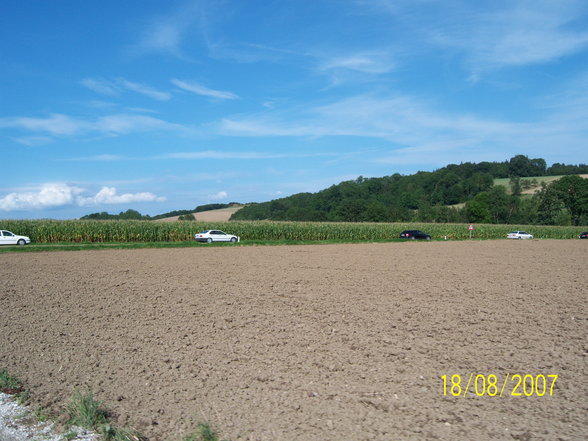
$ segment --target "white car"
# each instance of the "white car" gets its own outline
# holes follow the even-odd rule
[[[239,242],[241,237],[228,234],[220,230],[205,230],[205,231],[198,233],[193,236],[196,241],[209,243],[216,242]]]
[[[31,242],[30,238],[26,236],[15,235],[15,234],[7,230],[0,230],[0,245],[16,245],[23,246],[26,244],[30,244]]]
[[[530,234],[524,231],[515,231],[507,234],[507,238],[512,239],[533,239],[533,235]]]

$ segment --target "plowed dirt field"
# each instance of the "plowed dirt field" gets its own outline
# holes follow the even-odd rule
[[[482,241],[255,247],[226,246],[179,249],[0,254],[0,365],[25,381],[35,403],[55,410],[64,406],[76,389],[89,389],[114,412],[114,423],[139,429],[153,441],[177,440],[198,421],[207,421],[230,440],[319,441],[394,440],[583,440],[588,432],[587,342],[588,240],[498,241]],[[535,388],[516,386],[517,374],[533,376]],[[451,375],[461,375],[461,389],[452,386]],[[448,383],[445,396],[442,375],[447,375]]]

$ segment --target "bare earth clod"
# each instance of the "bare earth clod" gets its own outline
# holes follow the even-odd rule
[[[178,439],[199,421],[206,421],[231,440],[321,441],[372,440],[581,440],[588,432],[587,346],[588,243],[579,240],[509,241],[487,241],[256,247],[227,247],[0,254],[2,277],[0,293],[0,365],[25,382],[35,403],[51,410],[63,407],[76,389],[89,390],[112,410],[115,425],[133,427],[155,441]],[[441,375],[461,374],[464,388],[470,374],[496,375],[501,382],[507,374],[559,374],[552,396],[510,396],[511,383],[502,397],[478,396],[471,386],[466,397],[444,396]]]

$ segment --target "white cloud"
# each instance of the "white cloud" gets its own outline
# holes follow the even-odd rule
[[[47,183],[40,186],[36,191],[14,192],[0,198],[0,210],[6,211],[43,209],[50,208],[54,208],[71,205],[86,206],[95,205],[118,204],[123,204],[135,202],[160,202],[165,200],[165,197],[160,197],[148,192],[117,194],[117,190],[113,187],[104,187],[94,195],[90,196],[84,196],[89,192],[82,188],[63,183]]]
[[[210,89],[200,84],[192,82],[188,82],[181,80],[176,79],[172,79],[171,82],[179,88],[199,95],[211,97],[219,99],[238,99],[239,97],[235,94],[231,92],[226,91],[222,91]]]
[[[112,187],[102,187],[100,191],[96,195],[89,197],[79,197],[77,201],[78,205],[82,206],[110,204],[123,204],[135,202],[157,202],[164,201],[165,198],[156,196],[152,193],[147,192],[135,193],[127,193],[119,195],[118,196],[116,188]]]
[[[228,193],[224,191],[219,191],[218,193],[214,194],[208,195],[208,198],[211,200],[220,200],[225,199],[228,197]]]
[[[67,205],[74,203],[75,197],[80,194],[83,190],[79,188],[60,183],[48,183],[41,186],[39,190],[35,192],[31,192],[11,193],[0,199],[0,210],[9,211],[49,208]]]

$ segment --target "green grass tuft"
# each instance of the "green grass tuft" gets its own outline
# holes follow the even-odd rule
[[[78,426],[90,430],[96,430],[101,428],[108,423],[108,414],[102,407],[102,403],[95,400],[92,393],[88,392],[84,394],[78,391],[76,391],[66,410],[69,416],[67,423],[70,426]]]
[[[211,428],[209,424],[205,423],[199,423],[197,426],[196,431],[193,433],[184,437],[181,441],[219,441],[218,434]]]
[[[68,426],[76,426],[102,434],[105,440],[110,441],[140,441],[145,438],[136,431],[124,428],[118,428],[111,425],[108,418],[108,412],[103,408],[102,403],[96,400],[91,392],[83,394],[78,391],[76,391],[72,400],[66,409],[69,416],[67,423]]]
[[[6,393],[14,396],[19,404],[23,405],[28,402],[30,397],[28,392],[23,386],[21,381],[17,378],[9,374],[5,367],[0,370],[0,392]]]
[[[11,390],[20,389],[21,385],[20,381],[15,377],[9,374],[7,370],[3,368],[4,369],[0,369],[0,390]]]

